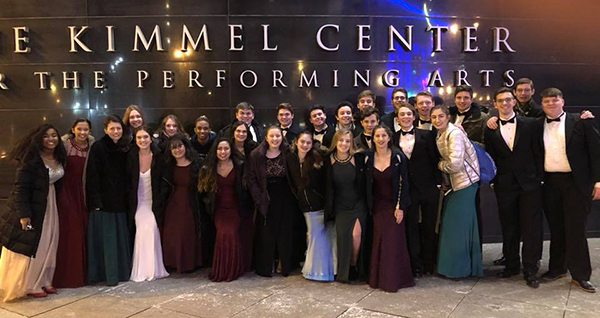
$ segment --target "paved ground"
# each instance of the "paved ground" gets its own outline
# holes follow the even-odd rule
[[[156,317],[172,317],[176,318],[195,317],[215,318],[224,317],[338,317],[342,318],[363,317],[381,318],[396,317],[490,317],[590,318],[600,317],[600,293],[588,294],[572,286],[568,278],[541,285],[537,291],[527,287],[521,277],[505,280],[494,278],[500,268],[489,266],[500,252],[500,244],[489,244],[484,246],[485,278],[455,281],[434,277],[421,278],[415,287],[402,290],[397,293],[388,293],[371,289],[366,285],[348,285],[336,283],[318,283],[305,280],[298,272],[286,278],[279,276],[268,279],[249,274],[232,283],[212,283],[207,278],[207,269],[188,275],[175,275],[153,282],[138,283],[128,282],[114,287],[92,286],[76,289],[61,289],[58,295],[52,295],[44,299],[28,299],[6,304],[0,303],[0,318],[35,317],[133,317],[137,318]],[[589,239],[594,271],[591,282],[600,287],[600,239]],[[548,257],[545,253],[542,271],[546,269]],[[549,248],[546,241],[545,252]]]

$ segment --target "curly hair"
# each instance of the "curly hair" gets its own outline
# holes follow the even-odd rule
[[[218,188],[217,181],[217,166],[219,161],[217,154],[218,145],[222,142],[226,142],[230,148],[230,158],[235,166],[241,165],[242,163],[239,152],[233,151],[235,150],[235,146],[231,139],[224,137],[218,137],[213,144],[207,156],[203,162],[203,166],[200,170],[198,177],[198,192],[217,192]]]

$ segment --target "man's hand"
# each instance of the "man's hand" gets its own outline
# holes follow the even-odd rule
[[[593,189],[592,194],[592,200],[600,200],[600,188],[599,186],[595,186]]]
[[[494,130],[498,129],[499,128],[498,124],[498,120],[499,118],[495,116],[489,118],[486,124],[489,129]]]
[[[582,119],[593,119],[595,118],[593,114],[588,110],[585,110],[581,112],[580,117]]]

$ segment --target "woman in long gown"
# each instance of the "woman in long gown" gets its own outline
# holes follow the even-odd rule
[[[202,265],[199,216],[199,207],[197,187],[198,174],[200,167],[197,156],[189,141],[184,135],[176,134],[171,137],[164,153],[165,162],[161,172],[160,189],[160,207],[156,210],[159,217],[159,226],[161,230],[164,263],[165,267],[178,273],[193,271]]]
[[[258,212],[256,224],[256,234],[254,256],[254,266],[257,274],[266,277],[271,277],[274,271],[280,266],[282,276],[288,276],[294,266],[293,261],[293,232],[296,208],[294,196],[290,188],[286,170],[286,157],[288,150],[287,144],[284,140],[281,128],[274,126],[267,128],[265,140],[250,155],[250,160],[248,170],[248,185],[253,199],[257,206]]]
[[[324,281],[333,281],[337,270],[332,247],[331,236],[335,233],[333,228],[326,223],[324,217],[325,193],[325,176],[322,156],[313,146],[312,132],[304,131],[297,135],[291,152],[288,156],[288,171],[291,179],[292,189],[298,201],[299,210],[303,212],[306,223],[308,235],[308,246],[302,271],[304,277],[311,280]]]
[[[343,128],[336,132],[332,140],[329,155],[323,160],[326,167],[326,192],[325,221],[335,220],[337,253],[338,266],[336,280],[347,283],[358,280],[367,280],[368,254],[364,251],[367,226],[367,209],[365,195],[365,156],[361,153],[357,153],[354,145],[352,132]]]
[[[0,243],[3,247],[0,259],[0,296],[4,302],[24,296],[28,294],[33,297],[43,297],[57,292],[52,283],[55,267],[59,233],[58,214],[56,202],[55,184],[64,174],[63,166],[66,161],[66,153],[60,142],[58,131],[51,125],[45,124],[33,130],[18,142],[8,157],[20,163],[16,176],[15,184],[7,202],[7,207],[0,215]]]
[[[243,213],[247,213],[244,201],[248,196],[243,178],[243,162],[235,151],[233,143],[227,138],[218,138],[206,159],[199,175],[198,189],[202,197],[203,207],[207,214],[212,216],[216,229],[216,236],[212,267],[209,275],[209,279],[216,282],[225,281],[229,282],[238,278],[246,271],[242,251],[241,228],[248,225],[241,223]]]
[[[412,273],[406,239],[404,215],[410,203],[407,159],[399,150],[392,148],[392,133],[388,127],[380,125],[373,130],[373,140],[375,152],[369,155],[366,174],[367,184],[367,202],[373,216],[373,232],[370,265],[369,284],[372,288],[380,288],[388,292],[395,292],[401,288],[410,287],[415,285]]]
[[[169,275],[163,264],[163,257],[160,236],[153,207],[153,197],[158,194],[158,178],[157,169],[159,148],[152,143],[151,134],[145,125],[134,129],[133,136],[136,146],[131,149],[128,156],[128,170],[130,174],[129,224],[135,225],[131,232],[135,233],[131,275],[130,279],[137,282],[144,281],[152,281]]]
[[[251,152],[259,145],[251,139],[253,138],[248,138],[249,130],[248,126],[243,121],[238,121],[232,124],[230,141],[231,140],[234,146],[233,152],[237,153],[239,155],[240,159],[247,163]],[[244,265],[246,271],[250,270],[252,265],[253,249],[255,230],[255,226],[252,213],[243,213],[241,223],[244,225],[241,230],[242,250]]]
[[[449,174],[451,186],[451,192],[445,197],[440,228],[440,235],[437,272],[444,276],[454,278],[483,275],[481,248],[480,246],[475,201],[479,178],[479,165],[474,148],[467,136],[462,130],[449,122],[449,112],[447,108],[442,106],[435,106],[431,112],[432,123],[438,131],[436,142],[441,158],[437,168],[443,172]]]
[[[106,116],[104,123],[105,136],[95,142],[90,150],[86,175],[86,196],[87,206],[90,211],[87,236],[88,266],[88,283],[105,282],[109,286],[116,286],[119,281],[129,281],[131,270],[131,240],[127,220],[128,177],[126,169],[127,152],[131,144],[122,138],[123,131],[121,119],[115,115]]]
[[[88,213],[84,196],[85,182],[85,172],[89,150],[95,139],[91,135],[91,122],[85,118],[79,118],[74,121],[70,132],[62,137],[67,156],[67,163],[65,167],[65,174],[61,182],[61,190],[58,197],[58,205],[60,232],[58,248],[56,269],[53,283],[56,288],[75,288],[84,286],[86,282],[86,235],[88,223]]]

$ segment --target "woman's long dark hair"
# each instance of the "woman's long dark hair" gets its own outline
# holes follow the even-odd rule
[[[43,139],[48,130],[53,129],[57,134],[58,139],[56,147],[54,150],[54,158],[63,165],[66,163],[66,151],[60,140],[60,135],[57,129],[52,124],[43,124],[32,130],[18,141],[10,152],[8,157],[10,160],[14,160],[21,164],[25,164],[36,158],[39,155],[43,148]]]
[[[70,131],[69,129],[68,134],[72,137],[74,137],[75,136],[73,130],[77,125],[78,124],[84,122],[88,124],[90,132],[90,136],[91,135],[92,125],[90,120],[86,118],[80,117],[81,118],[76,118],[72,125]]]
[[[231,139],[224,137],[218,137],[213,144],[207,156],[203,162],[203,166],[199,172],[198,181],[198,192],[215,192],[218,190],[217,179],[217,167],[219,160],[217,156],[217,149],[220,142],[225,142],[229,145],[231,153],[230,152],[230,157],[235,167],[242,163],[239,152],[235,151],[235,146]]]
[[[163,151],[165,151],[164,160],[167,165],[175,165],[176,161],[171,152],[172,146],[182,144],[185,148],[185,156],[192,164],[197,159],[197,155],[191,144],[190,140],[183,134],[178,133],[169,138],[169,142],[167,148]]]
[[[322,155],[317,148],[314,142],[312,148],[306,155],[304,159],[304,164],[301,165],[302,177],[302,183],[304,186],[308,186],[310,182],[310,178],[309,173],[312,169],[318,169],[322,167],[323,163],[323,159]],[[293,143],[291,148],[293,153],[298,154],[297,143],[300,138],[304,135],[308,135],[312,140],[312,133],[309,131],[303,131],[297,135]]]
[[[259,144],[255,143],[250,136],[250,130],[248,125],[241,121],[236,121],[232,126],[230,139],[233,143],[234,147],[233,151],[241,155],[235,146],[235,130],[240,126],[245,126],[247,131],[247,137],[243,144],[244,152],[246,152],[242,155],[249,156],[251,151]]]

